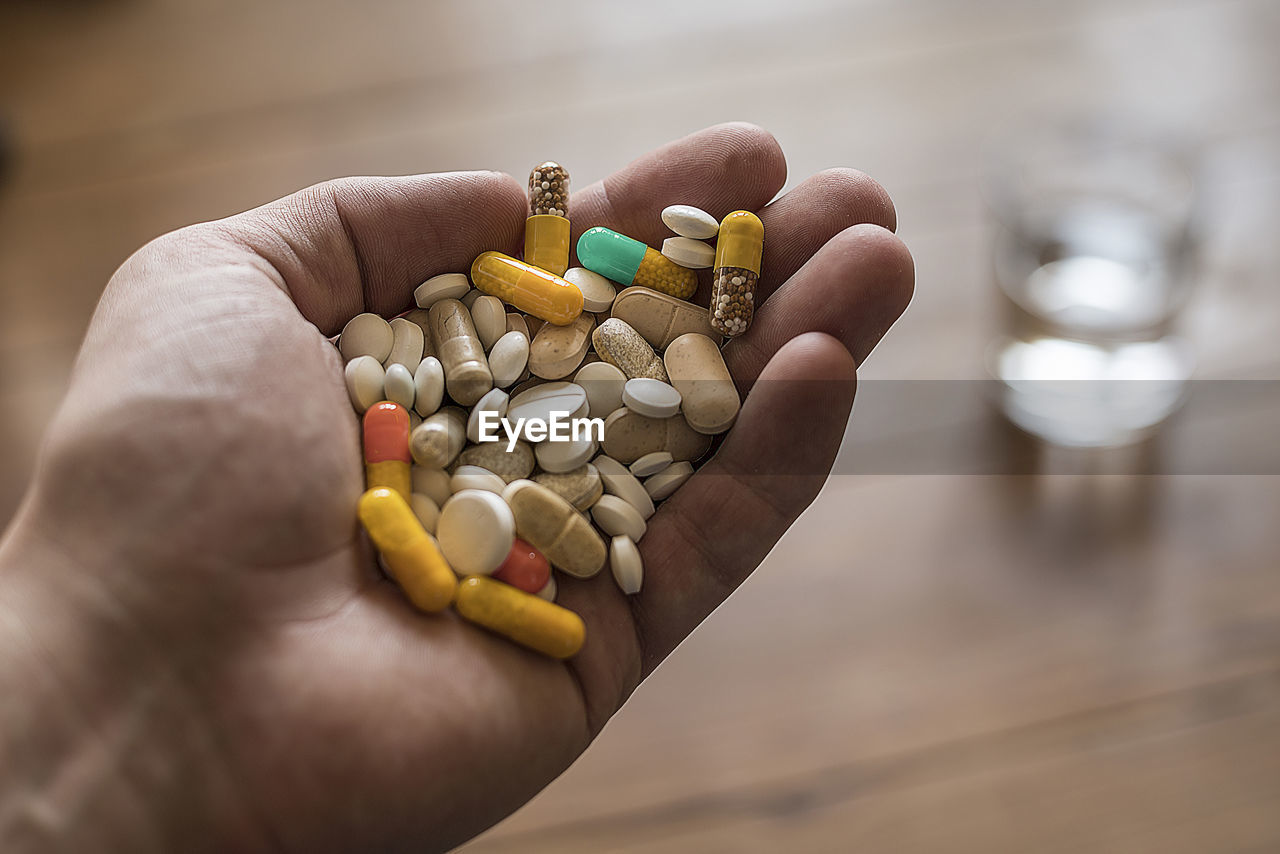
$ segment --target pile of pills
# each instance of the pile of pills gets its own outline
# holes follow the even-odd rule
[[[463,618],[553,658],[571,658],[585,642],[585,627],[578,615],[556,603],[556,573],[590,579],[608,566],[622,593],[635,595],[643,585],[644,567],[638,547],[657,504],[670,496],[689,478],[716,436],[733,426],[741,401],[720,351],[721,340],[744,333],[752,320],[764,229],[756,215],[740,210],[720,221],[690,205],[671,205],[661,219],[677,236],[664,240],[662,252],[608,228],[590,227],[576,243],[581,267],[569,268],[568,172],[548,161],[532,170],[523,261],[493,250],[476,257],[469,272],[437,275],[415,288],[416,309],[389,321],[369,312],[350,319],[337,340],[351,403],[362,416],[367,489],[357,513],[389,573],[417,609],[436,613],[451,606]],[[706,309],[686,300],[698,289],[696,269],[713,267],[712,305]]]

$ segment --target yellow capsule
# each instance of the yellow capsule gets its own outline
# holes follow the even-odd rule
[[[358,517],[382,556],[389,571],[414,605],[425,612],[438,612],[449,605],[457,588],[457,578],[431,537],[423,528],[407,502],[394,490],[383,487],[367,490],[358,502]]]
[[[534,168],[530,174],[529,187],[530,214],[526,221],[524,260],[528,263],[561,277],[568,267],[570,243],[570,226],[568,216],[569,175],[563,167],[553,161],[547,161]]]
[[[709,308],[709,319],[714,330],[730,338],[746,332],[753,318],[763,249],[764,227],[759,217],[749,211],[735,211],[726,216],[720,226],[715,255],[711,301]]]
[[[569,659],[580,650],[585,640],[585,625],[577,614],[553,603],[486,576],[468,576],[459,584],[455,608],[466,619],[553,658]]]
[[[582,313],[584,303],[582,292],[574,285],[556,274],[495,251],[486,251],[476,258],[471,268],[471,278],[474,285],[484,293],[494,296],[528,314],[557,325],[567,325]]]

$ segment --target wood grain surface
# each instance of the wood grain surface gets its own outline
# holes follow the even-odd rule
[[[986,0],[580,3],[246,0],[26,0],[0,9],[0,108],[15,150],[0,197],[0,519],[16,508],[102,285],[130,251],[165,230],[235,212],[332,176],[483,168],[521,174],[548,156],[568,165],[580,187],[663,141],[720,120],[749,119],[774,131],[789,156],[789,188],[817,169],[844,164],[872,173],[896,198],[901,234],[917,258],[917,298],[905,317],[859,371],[863,387],[835,478],[752,579],[656,672],[580,761],[523,810],[467,847],[468,851],[1063,851],[1280,851],[1280,335],[1280,5],[1271,0]],[[1124,453],[1074,454],[1039,448],[1001,423],[984,398],[984,351],[998,323],[989,269],[991,227],[982,198],[983,158],[1014,124],[1100,114],[1191,142],[1201,160],[1203,261],[1182,329],[1198,351],[1197,400],[1153,441]]]

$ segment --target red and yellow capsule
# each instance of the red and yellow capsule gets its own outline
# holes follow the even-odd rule
[[[393,401],[382,401],[369,408],[363,417],[363,441],[367,488],[386,487],[394,490],[407,502],[411,493],[411,457],[409,448],[410,420],[407,410]]]

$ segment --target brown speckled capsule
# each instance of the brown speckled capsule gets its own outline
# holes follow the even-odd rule
[[[559,276],[568,268],[570,244],[570,224],[568,218],[569,190],[569,174],[563,167],[553,161],[547,161],[532,169],[529,181],[529,216],[526,221],[524,261]]]

